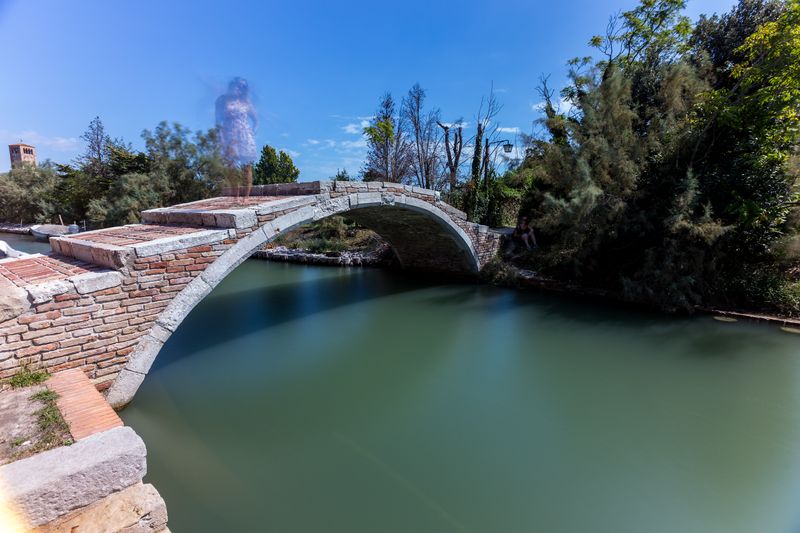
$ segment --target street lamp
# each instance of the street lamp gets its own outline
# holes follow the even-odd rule
[[[509,140],[505,139],[503,140],[494,141],[487,143],[490,145],[502,145],[503,151],[506,153],[510,153],[513,151],[514,145]]]

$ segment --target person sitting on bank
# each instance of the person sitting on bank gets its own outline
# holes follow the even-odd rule
[[[537,244],[535,234],[533,228],[530,227],[528,217],[522,217],[519,221],[513,233],[513,239],[518,242],[522,242],[528,250],[532,250]]]

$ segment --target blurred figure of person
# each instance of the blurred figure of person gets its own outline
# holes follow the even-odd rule
[[[538,246],[533,228],[529,224],[529,218],[524,216],[519,219],[517,226],[514,228],[513,237],[514,241],[522,243],[529,251]]]
[[[257,151],[255,139],[255,131],[258,125],[258,121],[255,109],[250,99],[248,82],[244,78],[236,77],[230,81],[227,92],[219,97],[216,101],[215,109],[216,121],[219,131],[222,154],[228,170],[226,180],[230,186],[235,188],[237,198],[241,188],[245,197],[249,196],[253,181],[253,163],[257,157]]]

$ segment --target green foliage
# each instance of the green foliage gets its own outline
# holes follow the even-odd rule
[[[402,115],[398,116],[395,109],[395,103],[390,93],[386,93],[381,99],[378,109],[369,125],[364,128],[363,132],[367,139],[367,154],[365,164],[361,174],[364,181],[380,181],[403,182],[409,177],[412,170],[412,160],[410,146],[405,133],[405,121]]]
[[[129,146],[108,136],[99,118],[95,118],[82,137],[87,144],[86,151],[71,164],[54,164],[47,162],[38,167],[25,166],[0,175],[0,220],[14,222],[57,222],[60,215],[66,223],[87,220],[90,226],[99,227],[139,222],[139,212],[146,209],[197,200],[218,194],[226,168],[220,155],[216,130],[192,133],[178,124],[160,123],[153,132],[145,130],[142,135],[146,148],[144,152],[135,151]]]
[[[632,300],[651,303],[667,310],[690,309],[700,303],[750,304],[790,306],[792,286],[784,273],[794,258],[777,259],[777,242],[798,230],[794,215],[798,200],[793,154],[797,153],[800,103],[800,2],[793,0],[782,8],[778,3],[743,0],[729,15],[702,19],[694,29],[682,15],[683,0],[642,0],[639,6],[613,21],[605,35],[591,40],[605,57],[596,61],[586,58],[570,61],[570,85],[561,93],[574,107],[569,116],[557,114],[545,86],[545,116],[543,120],[550,137],[537,140],[517,172],[528,185],[521,212],[530,216],[546,247],[533,260],[540,271],[615,290]],[[745,280],[760,280],[761,292],[746,287]]]
[[[171,125],[162,121],[153,132],[146,130],[142,133],[146,148],[145,152],[151,163],[149,174],[155,181],[168,184],[168,189],[162,199],[162,205],[172,205],[209,197],[218,194],[223,180],[225,165],[220,151],[218,135],[215,129],[206,132],[198,131],[192,135],[190,131],[176,122]]]
[[[31,371],[28,367],[24,367],[9,379],[9,383],[13,389],[26,387],[41,383],[49,379],[50,375],[44,370]]]
[[[253,170],[254,184],[286,183],[298,181],[299,171],[288,154],[281,150],[279,153],[270,145],[265,145],[262,149],[260,158]]]
[[[49,222],[52,209],[50,202],[52,201],[52,192],[58,182],[58,174],[49,162],[37,167],[26,165],[16,168],[5,174],[0,174],[0,219],[4,221],[25,223],[42,222]]]
[[[341,169],[340,171],[338,168],[336,174],[330,179],[333,181],[343,181],[347,182],[351,181],[355,181],[354,178],[350,176],[346,169]]]
[[[34,443],[32,447],[25,450],[24,454],[29,455],[64,445],[69,445],[73,442],[70,434],[69,428],[60,411],[56,402],[60,395],[48,388],[31,395],[30,400],[41,402],[43,406],[34,413],[37,419],[39,433],[32,439]]]
[[[391,117],[386,117],[376,120],[374,123],[364,128],[363,132],[367,137],[370,144],[377,145],[391,144],[395,138],[394,123]]]

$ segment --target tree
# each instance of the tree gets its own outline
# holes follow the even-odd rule
[[[170,124],[162,122],[152,131],[144,130],[141,137],[145,140],[146,153],[151,163],[149,175],[154,179],[168,184],[168,190],[162,199],[163,205],[172,205],[210,197],[219,193],[225,174],[225,164],[221,154],[217,131],[213,129],[206,132],[198,131],[192,136],[189,130],[177,123]]]
[[[437,108],[426,113],[424,109],[425,92],[417,82],[409,91],[402,104],[402,113],[405,119],[410,126],[412,142],[411,149],[413,156],[412,165],[415,181],[417,186],[428,189],[439,188],[440,153],[441,139],[440,133],[437,128],[440,113]]]
[[[57,174],[49,161],[36,167],[29,165],[24,165],[14,168],[10,172],[0,175],[0,220],[19,223],[46,222],[51,222],[58,219],[52,218],[55,210],[51,203],[53,199],[53,192],[58,181]]]
[[[450,191],[453,194],[458,184],[458,175],[461,162],[461,157],[463,146],[463,123],[460,118],[453,125],[436,122],[444,133],[444,137],[443,141],[445,148],[446,159],[445,166],[448,172],[448,179]],[[455,127],[452,144],[450,138],[450,128]]]
[[[254,184],[288,183],[297,181],[299,174],[299,169],[295,166],[291,157],[287,153],[282,150],[278,153],[271,145],[265,145],[262,149],[260,158],[254,168]]]
[[[603,59],[583,58],[570,61],[570,84],[561,93],[576,109],[565,117],[552,106],[552,92],[543,84],[546,137],[536,140],[521,168],[532,180],[523,208],[549,247],[532,260],[539,271],[613,289],[631,300],[651,303],[668,310],[691,309],[698,304],[774,303],[790,292],[798,262],[797,250],[800,197],[797,157],[800,116],[800,0],[781,3],[743,0],[726,16],[701,19],[694,31],[681,13],[684,2],[677,0],[642,0],[639,6],[612,19],[604,36],[591,39]],[[800,312],[798,298],[789,298],[793,312]]]
[[[412,156],[406,133],[406,121],[402,115],[396,117],[394,101],[390,93],[386,93],[382,98],[375,116],[368,126],[364,128],[364,133],[367,138],[368,150],[365,165],[362,171],[362,180],[367,181],[385,181],[401,183],[407,182],[412,170]]]
[[[330,179],[333,181],[344,181],[349,182],[354,180],[349,174],[346,169],[337,169],[336,174]]]
[[[486,211],[490,202],[489,193],[492,189],[490,181],[490,166],[491,162],[490,153],[490,139],[496,131],[487,132],[487,128],[491,126],[494,119],[501,109],[492,89],[488,98],[482,98],[476,117],[476,134],[473,140],[473,149],[470,181],[467,185],[467,189],[464,201],[464,207],[470,221],[483,221],[486,216]]]

